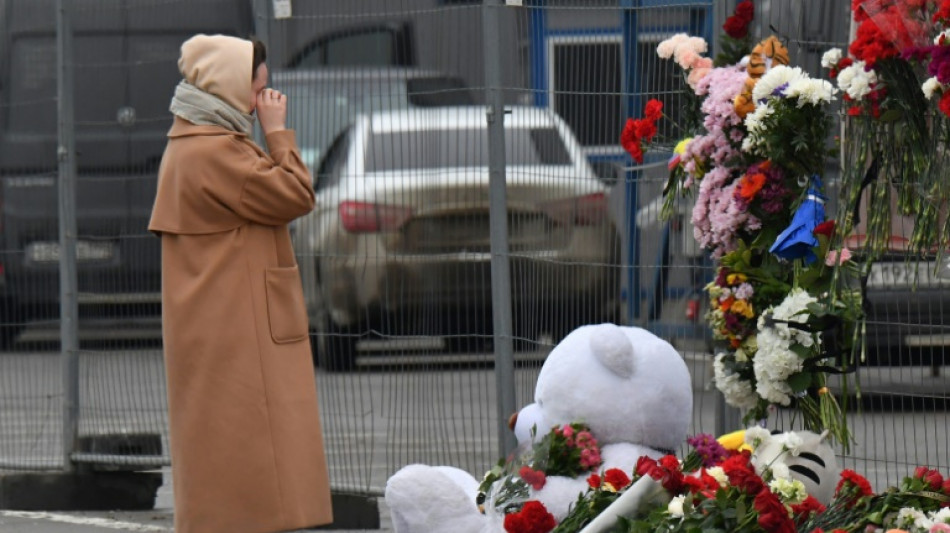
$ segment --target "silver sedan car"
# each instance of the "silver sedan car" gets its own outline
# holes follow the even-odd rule
[[[295,243],[306,290],[318,364],[334,370],[353,368],[359,340],[370,336],[437,336],[451,342],[490,338],[492,322],[488,147],[485,107],[469,106],[387,111],[362,115],[334,140],[315,172],[316,209],[296,224]],[[511,268],[514,332],[516,339],[530,340],[545,332],[556,340],[580,324],[617,320],[620,300],[620,247],[617,229],[607,213],[607,187],[598,179],[565,122],[548,110],[516,106],[505,116],[508,242]]]

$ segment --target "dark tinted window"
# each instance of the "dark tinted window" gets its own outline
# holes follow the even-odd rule
[[[358,27],[330,34],[313,41],[288,62],[289,68],[309,68],[327,66],[353,66],[370,67],[393,66],[414,66],[415,57],[411,26],[407,24],[393,24],[385,26]]]
[[[408,169],[488,166],[488,144],[487,129],[454,129],[383,133],[372,135],[366,155],[366,168],[367,172]],[[571,165],[569,153],[555,128],[514,128],[505,130],[506,144],[506,164],[514,166],[541,165]]]
[[[339,183],[342,172],[346,162],[346,157],[349,147],[350,130],[348,129],[338,135],[331,145],[327,152],[326,156],[321,162],[314,176],[315,182],[315,189],[320,190]]]
[[[619,42],[572,42],[555,45],[553,51],[554,100],[553,107],[572,129],[582,146],[615,146],[624,122],[621,95],[621,51]]]

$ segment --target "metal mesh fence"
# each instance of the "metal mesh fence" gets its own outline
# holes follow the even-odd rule
[[[668,157],[686,101],[685,83],[675,65],[656,56],[658,42],[680,31],[715,41],[734,1],[534,1],[495,7],[464,0],[382,0],[294,2],[289,16],[275,12],[272,2],[235,0],[77,0],[69,3],[76,40],[68,61],[74,69],[77,160],[77,262],[80,314],[80,448],[74,460],[153,467],[169,463],[161,345],[159,243],[146,229],[170,116],[166,107],[179,76],[175,67],[182,40],[197,32],[260,36],[267,42],[270,85],[286,93],[303,157],[313,173],[318,207],[291,226],[306,297],[331,479],[334,487],[377,493],[394,470],[412,462],[458,466],[478,476],[499,458],[496,374],[492,367],[499,334],[493,326],[492,257],[490,189],[486,97],[498,88],[508,109],[505,121],[507,262],[509,269],[516,406],[530,403],[543,358],[575,326],[607,320],[644,327],[671,341],[685,356],[693,377],[695,407],[690,433],[714,433],[736,422],[713,385],[704,287],[715,271],[692,237],[687,201],[668,222],[658,216]],[[57,202],[56,7],[53,0],[0,0],[0,166],[2,210],[0,309],[0,468],[62,468],[62,381],[59,351],[59,270]],[[936,296],[908,317],[909,301],[882,302],[868,327],[879,357],[859,371],[866,392],[861,412],[853,413],[857,445],[843,464],[864,471],[878,488],[895,482],[917,464],[948,467],[943,349],[910,350],[905,340],[925,320],[939,328],[942,304]],[[848,42],[849,5],[841,2],[775,0],[757,3],[756,38],[775,32],[787,40],[792,63],[818,76],[822,52]],[[661,142],[635,166],[617,143],[624,122],[650,98],[661,99],[669,116],[659,124]],[[488,84],[482,18],[489,9],[499,9],[500,88]],[[778,428],[796,425],[780,411],[773,422]]]

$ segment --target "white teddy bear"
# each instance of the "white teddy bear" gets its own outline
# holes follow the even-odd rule
[[[601,324],[580,327],[563,339],[548,356],[539,374],[533,403],[519,411],[513,428],[521,448],[529,446],[531,439],[540,440],[552,427],[580,422],[588,426],[600,445],[602,463],[598,471],[619,468],[630,475],[639,458],[645,455],[656,459],[676,452],[685,440],[692,413],[692,390],[690,374],[681,356],[669,343],[640,328]],[[503,519],[491,505],[485,505],[485,514],[481,513],[476,504],[479,482],[468,473],[454,467],[417,465],[405,466],[388,480],[385,495],[396,533],[504,533]],[[588,487],[585,474],[576,478],[549,475],[541,490],[530,489],[529,499],[540,501],[559,523],[567,515],[569,508]]]

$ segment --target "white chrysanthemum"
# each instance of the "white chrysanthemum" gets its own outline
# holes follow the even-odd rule
[[[838,48],[832,48],[825,52],[822,57],[821,62],[822,67],[829,69],[834,68],[838,65],[843,56],[842,50]]]
[[[753,89],[753,100],[757,102],[767,99],[780,89],[783,91],[794,82],[806,77],[804,71],[798,67],[790,67],[783,65],[779,65],[772,68],[762,76]]]
[[[783,503],[790,505],[796,505],[802,503],[808,496],[807,491],[803,483],[798,480],[787,478],[776,478],[769,482],[769,487],[772,493],[777,494]]]
[[[680,517],[684,516],[684,509],[685,495],[680,495],[671,499],[668,505],[668,509],[667,510],[671,516],[676,517]]]
[[[727,475],[722,467],[715,466],[707,469],[706,473],[715,479],[719,486],[724,488],[729,486],[729,480]]]
[[[950,524],[950,507],[944,507],[937,511],[932,513],[930,517],[934,523],[945,523]]]
[[[934,94],[941,89],[942,89],[942,85],[936,77],[931,77],[924,82],[921,87],[923,92],[925,96],[928,100],[933,98]]]
[[[785,94],[790,98],[798,98],[798,108],[806,104],[811,104],[816,106],[832,102],[837,91],[830,82],[806,77],[791,83]]]
[[[742,409],[749,409],[755,406],[758,402],[758,398],[755,394],[751,383],[740,376],[726,369],[722,359],[727,355],[724,353],[719,353],[714,360],[714,378],[717,389],[721,391],[727,403],[735,407]]]
[[[769,441],[772,437],[771,432],[768,430],[760,426],[752,426],[745,431],[744,438],[744,443],[753,448],[756,449]]]
[[[904,507],[898,512],[894,526],[905,529],[918,528],[928,530],[933,526],[933,522],[927,517],[925,513],[918,509]]]
[[[775,111],[773,107],[767,103],[763,103],[756,106],[753,112],[748,114],[745,119],[745,125],[749,134],[756,134],[761,132],[764,128],[763,121],[768,117],[772,115]]]

